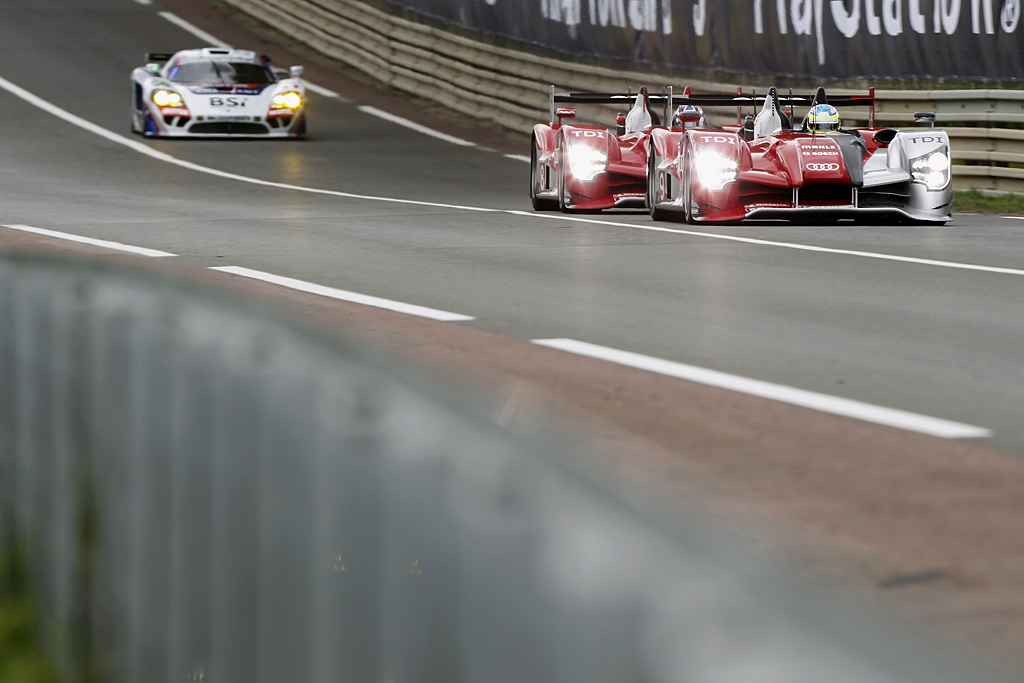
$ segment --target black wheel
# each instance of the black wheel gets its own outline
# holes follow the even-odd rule
[[[665,221],[670,220],[671,216],[666,210],[658,207],[658,201],[660,197],[658,184],[660,180],[658,176],[659,156],[652,149],[649,159],[649,163],[647,181],[647,201],[650,214],[653,220],[658,221]],[[667,178],[665,182],[669,182]]]
[[[685,220],[687,224],[695,224],[696,222],[694,215],[693,198],[693,175],[691,155],[688,148],[685,155],[684,168],[684,194]]]
[[[567,157],[564,144],[561,149],[559,162],[557,202],[559,210],[564,213],[569,213],[570,211],[567,201],[567,194],[565,184],[565,167],[567,163]]]
[[[530,194],[531,203],[534,210],[539,211],[552,211],[559,208],[557,199],[537,197],[538,191],[547,190],[549,169],[540,163],[540,152],[535,135],[531,143],[531,161]]]

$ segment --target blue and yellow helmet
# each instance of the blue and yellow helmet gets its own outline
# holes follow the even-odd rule
[[[807,116],[807,128],[809,132],[825,133],[837,131],[841,128],[841,122],[838,111],[834,106],[827,104],[817,104],[810,111]]]

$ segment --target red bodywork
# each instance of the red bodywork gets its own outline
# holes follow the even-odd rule
[[[534,135],[550,189],[564,188],[563,208],[570,210],[599,210],[622,206],[644,206],[648,161],[648,147],[651,128],[617,136],[607,128],[591,125],[564,124],[559,122],[552,124],[541,123],[534,126]],[[590,178],[574,175],[572,166],[568,161],[569,148],[588,147],[607,155],[607,168]]]
[[[679,211],[684,211],[687,205],[694,208],[686,217],[693,221],[730,221],[741,220],[762,209],[827,208],[855,207],[857,202],[852,174],[862,174],[864,165],[881,145],[873,139],[876,129],[859,129],[859,143],[850,135],[838,136],[785,131],[749,142],[745,140],[738,126],[728,126],[723,129],[698,129],[682,132],[656,131],[651,139],[656,161],[666,174],[659,177],[659,196],[670,199],[689,191],[689,202],[684,194]],[[706,185],[698,175],[696,158],[709,152],[735,162],[735,179],[719,187]]]

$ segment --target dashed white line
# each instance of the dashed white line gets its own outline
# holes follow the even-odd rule
[[[432,129],[422,125],[376,108],[364,105],[357,108],[363,112],[432,137],[457,145],[469,147],[475,147],[476,143],[455,137]]]
[[[266,282],[296,290],[331,298],[435,320],[447,322],[473,321],[473,317],[445,311],[337,289],[300,280],[276,275],[243,267],[225,266],[210,269]]]
[[[307,89],[324,97],[337,99],[344,102],[350,102],[350,100],[333,91],[303,79],[302,82]]]
[[[504,156],[510,159],[527,163],[531,163],[532,159],[529,156],[513,154],[505,154]]]
[[[86,237],[37,227],[15,224],[0,226],[7,229],[36,234],[59,239],[120,251],[127,252],[149,257],[172,257],[177,255],[164,251],[128,245],[122,243]]]
[[[1002,216],[1002,218],[1010,219],[1023,220],[1024,220],[1024,216]]]
[[[787,403],[837,415],[948,439],[977,438],[991,437],[992,433],[989,429],[809,391],[748,378],[570,339],[536,339],[533,343],[543,346],[702,384]]]
[[[204,41],[210,46],[215,46],[225,48],[230,48],[231,46],[174,14],[166,11],[162,11],[157,14],[165,19]]]
[[[133,0],[137,3],[143,5],[151,5],[153,1],[149,0]]]

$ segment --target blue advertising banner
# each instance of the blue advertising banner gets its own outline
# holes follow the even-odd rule
[[[952,78],[987,81],[1024,79],[1024,29],[1021,25],[1021,0],[389,0],[395,4],[472,29],[497,34],[571,54],[630,60],[671,67],[692,67],[748,73],[846,79],[861,78]]]

